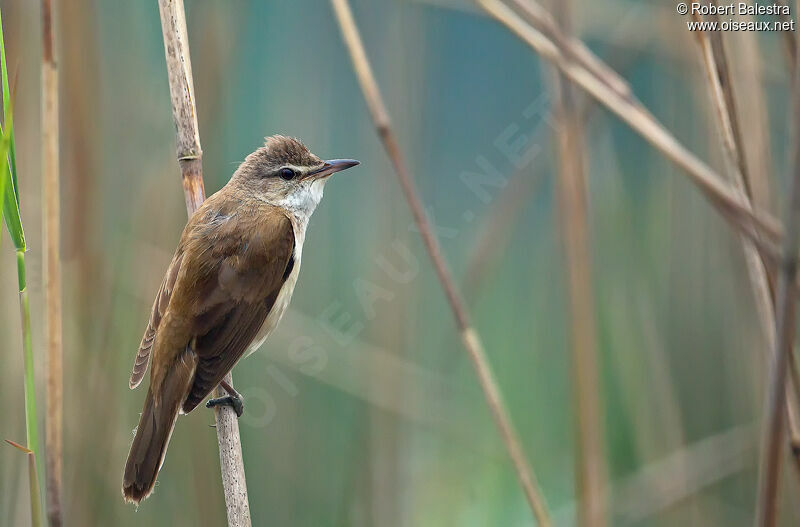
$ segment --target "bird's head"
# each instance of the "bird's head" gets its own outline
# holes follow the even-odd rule
[[[298,216],[307,218],[315,209],[322,197],[324,185],[332,174],[360,164],[357,160],[345,159],[322,160],[315,155],[298,139],[279,135],[266,137],[265,145],[248,156],[233,177],[258,199],[284,208]]]

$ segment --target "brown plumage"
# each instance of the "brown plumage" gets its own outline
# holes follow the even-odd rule
[[[130,388],[138,387],[151,361],[150,383],[140,421],[126,464],[123,479],[123,494],[126,500],[138,503],[152,492],[178,414],[189,412],[202,402],[247,351],[261,342],[278,322],[291,296],[297,276],[307,220],[322,195],[322,187],[329,174],[357,163],[348,161],[324,162],[312,154],[297,140],[276,135],[245,160],[225,187],[211,197],[193,214],[183,232],[177,249],[160,287],[131,373]],[[287,180],[287,166],[296,173]]]

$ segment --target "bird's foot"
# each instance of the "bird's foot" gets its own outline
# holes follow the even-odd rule
[[[206,408],[212,408],[216,406],[231,406],[236,413],[237,417],[241,417],[244,410],[243,400],[239,394],[234,395],[230,394],[222,397],[211,399],[206,403]]]

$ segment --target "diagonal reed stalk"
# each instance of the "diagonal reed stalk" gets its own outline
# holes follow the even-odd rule
[[[523,13],[524,19],[500,0],[476,0],[481,7],[529,45],[544,58],[551,62],[567,77],[615,114],[685,172],[693,182],[732,225],[748,236],[755,238],[758,230],[770,241],[759,247],[771,254],[776,252],[771,244],[782,236],[781,226],[773,216],[761,211],[755,210],[715,172],[682,144],[636,99],[625,81],[598,58],[579,40],[565,37],[546,10],[532,0],[512,0]]]
[[[735,474],[751,467],[754,453],[756,449],[755,426],[747,424],[728,429],[688,444],[664,457],[647,464],[614,484],[612,509],[619,525],[634,525],[649,524],[648,520],[661,511],[665,511],[694,496],[706,489]]]
[[[29,478],[31,489],[30,497],[31,515],[35,527],[41,525],[42,512],[41,495],[38,484],[39,460],[38,415],[36,408],[34,368],[29,297],[27,291],[25,258],[26,244],[19,208],[19,196],[14,149],[13,120],[1,19],[0,22],[0,64],[3,101],[3,121],[2,139],[0,145],[0,180],[4,180],[2,205],[3,217],[16,250],[20,308],[23,337],[25,413],[27,449],[29,453]]]
[[[730,70],[721,32],[704,32],[700,31],[695,34],[699,43],[711,99],[715,110],[715,116],[725,163],[733,188],[751,204],[755,198],[753,189],[759,184],[748,169],[743,138],[741,132]],[[759,253],[753,241],[745,236],[740,236],[752,289],[761,326],[766,339],[765,356],[769,357],[768,350],[774,349],[775,341],[774,280],[769,263]],[[800,444],[800,430],[797,385],[790,376],[785,395],[786,397],[791,446]],[[701,16],[694,14],[695,21],[701,22]],[[767,174],[761,174],[760,177],[766,178]]]
[[[181,171],[187,210],[190,217],[205,199],[202,169],[202,152],[200,144],[194,93],[194,88],[183,0],[158,0],[162,28],[173,115],[177,133],[177,156]],[[215,411],[220,460],[228,523],[229,527],[250,527],[251,521],[238,421],[234,410],[227,406],[216,406]],[[232,386],[232,378],[230,372],[224,379]],[[216,387],[215,397],[222,397],[221,389]]]
[[[779,268],[775,331],[776,336],[767,379],[762,428],[762,437],[756,510],[756,525],[762,527],[774,527],[778,518],[777,502],[779,479],[783,449],[783,432],[785,416],[785,390],[795,334],[797,290],[794,286],[798,270],[798,251],[800,247],[800,67],[796,53],[793,80],[792,122],[793,126],[793,144],[790,186],[786,215],[782,257]]]
[[[44,238],[44,273],[45,289],[48,367],[47,374],[45,447],[47,515],[50,527],[60,527],[63,523],[61,502],[62,466],[63,377],[61,264],[60,249],[60,193],[58,95],[58,78],[55,60],[51,0],[41,0],[43,46],[42,69],[42,151]]]
[[[458,326],[461,339],[475,370],[492,415],[512,462],[524,494],[539,525],[550,526],[552,522],[546,504],[534,475],[530,468],[519,439],[506,407],[477,331],[471,324],[467,309],[462,300],[442,253],[440,245],[427,218],[412,177],[408,170],[404,157],[390,123],[389,115],[369,62],[349,4],[346,0],[332,0],[332,5],[366,102],[378,134],[391,161],[414,219],[433,264]]]
[[[570,372],[575,421],[574,439],[576,452],[576,494],[578,498],[578,525],[603,527],[607,522],[605,489],[607,482],[604,441],[602,393],[598,377],[600,370],[597,359],[595,305],[591,274],[591,250],[589,241],[585,146],[582,132],[583,124],[581,113],[576,103],[576,92],[567,78],[554,70],[553,87],[557,142],[560,168],[556,189],[558,199],[568,286],[571,360]],[[568,34],[571,24],[569,0],[557,0],[555,5],[559,21],[564,31]]]

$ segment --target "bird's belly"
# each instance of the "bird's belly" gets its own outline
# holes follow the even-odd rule
[[[274,303],[265,320],[246,352],[244,356],[249,356],[261,346],[272,331],[279,323],[289,304],[292,296],[299,273],[300,263],[299,259],[296,259],[292,271],[283,284]]]

